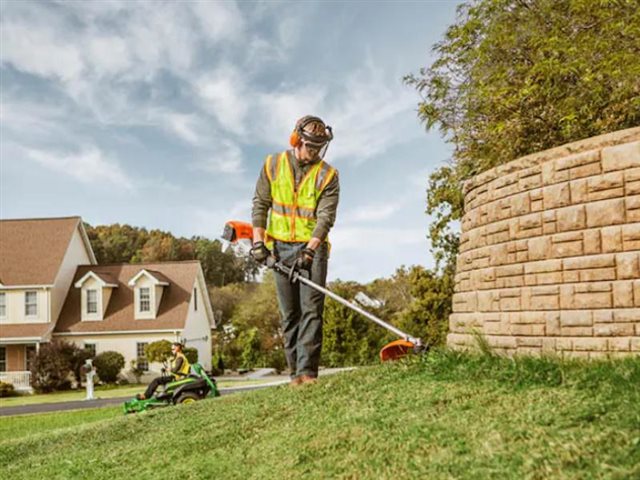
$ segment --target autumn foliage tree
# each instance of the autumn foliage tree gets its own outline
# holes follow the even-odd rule
[[[201,263],[207,284],[218,286],[250,280],[257,273],[258,267],[253,261],[238,257],[230,250],[223,252],[221,241],[195,236],[190,238],[176,237],[170,233],[159,230],[148,230],[127,225],[114,224],[93,227],[85,224],[88,236],[99,264],[118,263],[134,263],[191,260],[198,259]]]

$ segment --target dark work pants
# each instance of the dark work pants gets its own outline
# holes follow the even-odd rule
[[[292,377],[307,375],[316,377],[318,373],[322,343],[322,327],[324,303],[324,295],[309,287],[298,282],[292,284],[285,275],[276,273],[276,284],[284,336],[286,358]],[[318,285],[325,286],[326,282],[328,258],[328,245],[324,243],[317,249],[309,279]],[[299,251],[306,247],[306,243],[283,242],[278,241],[274,242],[274,252],[277,258],[286,265],[291,265],[297,257]],[[307,271],[302,274],[307,276]]]
[[[148,386],[144,394],[145,398],[148,399],[152,396],[159,385],[163,385],[169,383],[174,380],[172,376],[162,376],[160,377],[155,377],[152,381]]]

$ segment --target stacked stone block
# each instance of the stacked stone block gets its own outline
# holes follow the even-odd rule
[[[469,348],[476,344],[475,335],[481,334],[494,349],[510,354],[536,354],[556,352],[566,356],[585,357],[640,355],[640,128],[634,128],[585,140],[524,157],[478,175],[465,184],[465,214],[462,220],[461,244],[457,262],[456,283],[448,344],[455,348]]]

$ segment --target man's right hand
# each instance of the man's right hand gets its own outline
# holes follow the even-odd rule
[[[263,264],[266,262],[267,258],[271,256],[271,252],[262,241],[254,243],[252,248],[250,251],[250,255],[259,263]]]

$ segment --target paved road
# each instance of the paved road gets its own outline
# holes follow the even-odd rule
[[[120,404],[127,400],[132,398],[131,396],[123,397],[93,400],[89,401],[84,400],[52,403],[44,403],[0,408],[0,417],[5,416],[21,415],[39,413],[82,409],[97,408]],[[221,395],[225,395],[286,384],[290,381],[287,376],[278,376],[271,382],[262,384],[222,388],[219,389]],[[320,377],[333,374],[343,371],[353,370],[353,366],[346,368],[334,368],[322,369],[319,373]]]
[[[113,405],[121,404],[125,401],[131,399],[131,396],[114,398],[99,399],[88,401],[72,401],[64,402],[35,404],[0,408],[0,416],[8,416],[60,411],[84,409],[97,408]],[[281,385],[288,383],[286,379],[264,384],[224,388],[219,388],[221,395],[225,395]]]

